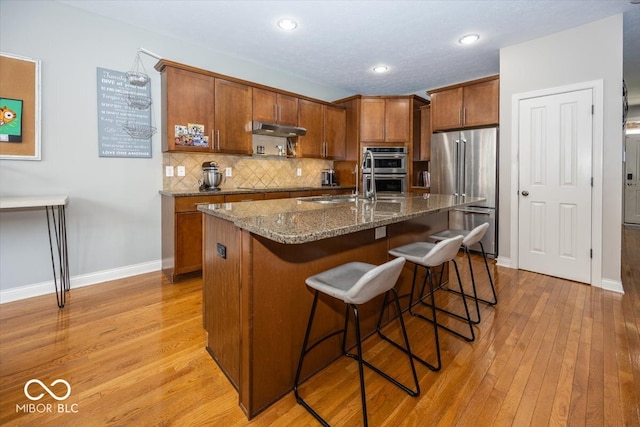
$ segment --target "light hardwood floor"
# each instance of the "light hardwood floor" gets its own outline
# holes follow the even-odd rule
[[[171,286],[158,272],[71,291],[66,309],[58,310],[53,295],[0,305],[0,425],[97,426],[150,426],[160,425],[193,426],[316,426],[315,420],[289,394],[249,422],[237,404],[237,394],[205,350],[201,314],[201,280],[195,279]],[[482,307],[483,322],[476,328],[477,340],[470,344],[442,333],[443,369],[437,374],[417,365],[422,394],[413,399],[371,372],[366,372],[370,424],[385,426],[488,426],[545,426],[549,425],[640,426],[640,230],[623,230],[623,279],[626,293],[622,295],[555,278],[493,266],[500,302],[496,308]],[[361,424],[356,362],[342,357],[305,383],[302,392],[333,425],[348,426]],[[403,357],[373,336],[364,343],[367,357],[393,373],[409,378]],[[429,327],[420,321],[406,318],[415,352],[427,357],[434,351]],[[49,385],[58,378],[68,382],[72,390],[67,400],[56,401],[36,382],[27,387],[30,395],[46,394],[41,400],[32,402],[25,397],[25,383],[36,378],[61,397],[67,390],[63,384]],[[479,258],[475,260],[479,277],[483,277]]]

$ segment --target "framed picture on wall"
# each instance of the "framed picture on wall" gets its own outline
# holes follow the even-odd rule
[[[5,98],[0,97],[0,142],[9,142],[22,143],[22,133],[23,101],[21,100]]]
[[[17,160],[41,160],[40,124],[40,61],[17,55],[1,52],[0,57],[0,159]]]

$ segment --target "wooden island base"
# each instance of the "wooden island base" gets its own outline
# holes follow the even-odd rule
[[[281,244],[239,228],[231,222],[211,215],[204,215],[203,321],[207,336],[207,349],[239,393],[240,405],[250,419],[292,390],[296,370],[312,300],[312,293],[304,283],[307,277],[346,262],[357,261],[380,264],[389,259],[388,252],[390,248],[411,242],[424,240],[432,233],[447,228],[448,213],[444,211],[384,226],[387,236],[375,239],[375,228],[301,244]],[[332,298],[324,298],[318,307],[311,340],[343,326],[345,306]],[[306,358],[303,377],[307,378],[340,356],[341,337],[337,336],[316,349]],[[362,333],[369,334],[374,331],[382,301],[380,296],[360,309]],[[409,293],[413,271],[412,266],[406,265],[397,286],[400,294]],[[408,305],[408,298],[403,298],[403,310]]]

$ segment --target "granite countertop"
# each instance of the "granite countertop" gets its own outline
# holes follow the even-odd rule
[[[354,186],[318,186],[314,187],[276,187],[242,187],[221,189],[218,191],[198,191],[197,189],[192,191],[179,191],[161,190],[158,192],[162,195],[175,197],[194,196],[224,195],[227,194],[242,194],[257,193],[299,191],[312,190],[322,190],[345,189],[354,189]]]
[[[405,195],[397,195],[390,197],[381,196],[374,202],[361,198],[356,201],[345,196],[327,196],[239,202],[235,203],[205,204],[197,205],[200,211],[232,222],[238,227],[274,241],[285,244],[300,244],[342,235],[399,222],[433,213],[449,210],[456,207],[467,206],[485,200],[484,198],[434,194],[416,194],[410,193]]]

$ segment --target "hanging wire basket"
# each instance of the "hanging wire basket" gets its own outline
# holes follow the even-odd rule
[[[126,73],[127,78],[129,83],[135,86],[143,87],[147,85],[150,80],[150,78],[146,72],[144,65],[141,60],[139,52],[136,57],[132,66],[131,70]]]
[[[149,108],[152,103],[152,99],[150,96],[142,95],[134,93],[125,93],[123,96],[129,107],[134,108],[140,110],[145,110]]]
[[[133,138],[140,139],[149,139],[155,134],[157,130],[155,126],[153,126],[137,123],[131,123],[127,122],[122,128],[127,134]]]

